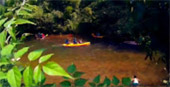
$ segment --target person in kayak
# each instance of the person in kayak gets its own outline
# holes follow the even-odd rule
[[[42,38],[42,37],[41,33],[39,33],[37,34],[38,38]]]
[[[75,37],[73,40],[74,45],[75,44],[77,44],[77,41]]]
[[[46,37],[44,33],[42,33],[41,36],[42,36],[41,39],[44,39]]]
[[[67,38],[65,41],[65,44],[69,44],[69,40]]]
[[[139,80],[135,74],[134,77],[132,80],[132,87],[137,87],[139,84]]]
[[[42,38],[42,37],[41,33],[39,33],[35,35],[36,39],[38,39]]]
[[[97,32],[96,36],[101,36],[99,32]]]
[[[80,39],[78,43],[81,43],[79,44],[83,43],[82,39]]]
[[[36,39],[39,39],[37,40],[42,39],[43,39],[47,36],[49,36],[44,34],[44,33],[39,33],[35,35]]]

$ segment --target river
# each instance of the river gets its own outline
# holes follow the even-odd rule
[[[120,79],[123,77],[133,77],[135,74],[140,80],[140,84],[145,85],[162,85],[162,80],[166,78],[167,77],[167,73],[164,69],[165,65],[161,63],[156,64],[155,62],[149,60],[144,60],[145,56],[145,53],[139,51],[135,51],[127,49],[123,49],[119,50],[116,46],[112,45],[103,45],[105,44],[99,42],[95,43],[93,43],[89,46],[83,47],[70,48],[62,47],[61,43],[62,44],[66,38],[73,38],[66,35],[51,35],[49,36],[43,40],[37,40],[33,39],[25,42],[26,43],[21,46],[31,46],[30,51],[37,49],[44,48],[48,49],[42,54],[52,53],[56,54],[48,61],[53,61],[59,64],[65,69],[70,65],[73,63],[75,64],[78,70],[86,73],[82,76],[92,82],[93,78],[99,74],[101,75],[101,79],[103,80],[106,76],[112,79],[112,76],[116,76]],[[63,80],[61,77],[54,76],[47,76],[47,82],[45,83],[57,83],[57,84]],[[29,62],[26,54],[21,60],[21,61],[25,66],[30,65],[34,68],[38,63],[38,61]],[[83,39],[83,41],[89,41],[84,39]]]

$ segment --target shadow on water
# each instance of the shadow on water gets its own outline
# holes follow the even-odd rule
[[[140,46],[136,44],[131,44],[130,42],[134,42],[135,41],[130,41],[128,42],[130,43],[122,42],[124,41],[120,42],[115,40],[115,41],[110,39],[102,38],[104,39],[91,38],[93,39],[89,39],[92,44],[99,43],[104,46],[108,46],[114,48],[114,50],[119,51],[124,50],[136,52],[141,52],[142,51]]]
[[[111,79],[114,75],[118,77],[118,78],[127,77],[132,77],[133,75],[137,75],[141,81],[141,84],[148,85],[160,85],[162,84],[162,80],[166,78],[167,74],[165,70],[163,68],[166,66],[162,63],[158,64],[154,64],[156,63],[152,61],[144,61],[145,53],[141,52],[138,46],[125,43],[117,44],[119,43],[97,41],[99,42],[90,40],[93,43],[89,46],[83,47],[70,48],[62,47],[62,44],[66,38],[68,38],[72,39],[72,37],[68,37],[67,35],[59,36],[61,35],[50,35],[50,36],[46,38],[43,40],[31,40],[26,42],[23,46],[28,46],[32,45],[31,49],[29,50],[33,50],[42,48],[46,48],[48,50],[42,54],[52,53],[56,54],[48,61],[54,61],[56,62],[66,69],[67,67],[73,63],[76,65],[79,71],[85,72],[85,75],[83,75],[83,78],[88,78],[90,82],[93,78],[99,74],[103,77],[101,77],[102,81],[106,75],[108,77]],[[55,77],[47,76],[47,83],[53,83],[53,82],[57,83],[57,84],[63,80],[61,77]],[[37,61],[33,62],[29,62],[27,58],[27,54],[21,60],[21,62],[25,65],[30,65],[34,67],[39,63]],[[84,42],[89,40],[86,39],[83,39]]]

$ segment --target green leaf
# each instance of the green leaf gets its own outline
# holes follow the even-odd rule
[[[41,66],[37,65],[34,70],[34,80],[36,84],[38,84],[42,83],[40,84],[44,83],[45,79],[45,75],[44,74],[40,68],[40,67]]]
[[[55,83],[51,84],[46,84],[41,87],[57,87]]]
[[[71,78],[65,77],[63,75],[63,78],[67,80]]]
[[[125,87],[122,85],[120,86],[118,87]]]
[[[60,83],[60,86],[63,87],[71,87],[71,82],[68,81],[64,81]]]
[[[74,73],[73,76],[75,78],[79,78],[85,73],[83,72],[78,72],[78,71]]]
[[[30,16],[32,14],[24,10],[20,10],[18,14],[19,15]]]
[[[25,24],[31,24],[36,25],[36,24],[28,20],[22,19],[17,19],[15,23],[16,24],[20,25]]]
[[[51,58],[51,56],[55,55],[53,54],[50,54],[40,57],[39,62],[40,63],[44,62]]]
[[[17,44],[10,44],[6,46],[2,49],[1,54],[3,56],[7,56],[11,54],[13,50],[16,45]]]
[[[10,62],[6,61],[2,61],[2,59],[4,59],[3,57],[0,62],[0,66],[10,64]]]
[[[92,82],[88,84],[91,86],[89,87],[96,87],[96,84]]]
[[[7,75],[7,79],[10,85],[10,86],[15,87],[20,87],[21,85],[21,74],[18,68],[16,66],[14,67],[10,70],[8,71]]]
[[[109,78],[105,77],[104,82],[103,81],[104,85],[108,86],[112,83],[111,82]]]
[[[131,82],[131,79],[129,77],[126,77],[122,78],[122,84],[126,86],[130,86]]]
[[[74,86],[84,86],[87,81],[86,79],[80,78],[78,79],[76,79],[74,84],[76,85]]]
[[[21,65],[18,65],[18,68],[20,72],[22,72],[25,70],[25,67]],[[21,74],[22,74],[23,73],[21,73]]]
[[[13,39],[14,40],[16,40],[16,36],[15,29],[14,28],[10,26],[10,27],[7,28],[7,30],[10,35]]]
[[[20,39],[20,41],[24,41],[25,40],[27,36],[23,35],[22,35]]]
[[[121,85],[121,86],[118,87],[125,87]]]
[[[25,5],[22,9],[26,11],[27,11],[31,12],[33,8],[26,6]]]
[[[15,21],[15,18],[10,19],[12,20],[7,21],[4,25],[5,28],[9,28],[11,25],[15,23],[14,19]]]
[[[0,27],[1,27],[8,18],[4,18],[0,20]]]
[[[96,86],[99,87],[105,87],[105,84],[104,83],[100,83]]]
[[[100,82],[100,75],[99,75],[95,77],[93,81],[93,82],[98,83]]]
[[[112,82],[114,85],[118,85],[120,81],[119,80],[116,76],[113,76]]]
[[[6,73],[5,73],[1,71],[0,72],[0,80],[4,79],[8,78],[7,77]]]
[[[17,58],[21,58],[29,49],[29,47],[25,47],[21,49],[14,53],[14,57]]]
[[[69,73],[73,73],[76,72],[76,66],[73,64],[71,64],[67,69],[67,70]]]
[[[25,86],[27,87],[31,87],[33,82],[33,71],[31,67],[29,65],[24,71],[23,75],[24,81]]]
[[[30,61],[33,61],[39,58],[42,54],[45,49],[39,49],[34,51],[33,51],[29,53],[28,58]]]
[[[7,17],[12,17],[13,13],[11,10],[10,12],[8,12],[4,13],[4,16]]]
[[[4,31],[0,33],[0,46],[2,49],[5,45],[5,42],[7,34],[7,33],[8,32]]]
[[[54,62],[48,62],[47,64],[43,66],[43,70],[46,74],[54,76],[64,76],[70,78],[72,78],[61,66]]]

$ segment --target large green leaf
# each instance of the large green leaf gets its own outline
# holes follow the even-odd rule
[[[33,51],[29,53],[28,58],[30,61],[33,61],[39,58],[42,54],[45,49],[39,49],[34,51]]]
[[[17,44],[9,44],[3,48],[1,52],[2,57],[3,56],[6,56],[11,55],[11,54],[13,50],[16,45]]]
[[[45,79],[45,75],[44,74],[40,68],[40,67],[41,66],[37,65],[34,70],[34,80],[36,84],[40,84],[41,83],[42,84],[43,83]]]
[[[76,84],[74,85],[80,87],[84,86],[87,81],[86,79],[80,78],[78,79],[76,79],[74,84]]]
[[[15,23],[15,18],[10,19],[12,20],[7,21],[4,25],[5,28],[9,28],[11,25]]]
[[[20,87],[21,85],[21,74],[18,68],[16,66],[14,67],[10,70],[8,71],[7,75],[7,79],[9,83],[11,86],[12,87]]]
[[[53,54],[50,54],[40,57],[39,62],[40,63],[44,62],[51,58],[51,56],[55,55]]]
[[[47,64],[43,66],[43,70],[46,74],[54,76],[64,76],[70,78],[72,78],[61,66],[54,62],[48,62]]]
[[[1,27],[8,18],[4,18],[0,20],[0,27]]]
[[[10,26],[10,27],[7,28],[7,30],[10,35],[13,39],[14,40],[16,40],[16,33],[14,28]]]
[[[33,71],[31,67],[29,65],[24,71],[23,75],[24,81],[25,86],[27,87],[31,87],[33,82]]]
[[[68,81],[64,81],[60,83],[60,86],[63,87],[71,87],[71,82]]]
[[[8,78],[7,77],[6,73],[5,73],[1,71],[0,72],[0,80],[4,79]]]
[[[129,77],[126,77],[122,78],[122,84],[126,86],[129,86],[131,83],[131,79]]]
[[[35,25],[36,24],[28,20],[24,19],[17,19],[15,23],[16,24],[20,25],[25,24],[31,24]]]
[[[14,57],[17,58],[21,58],[29,49],[29,47],[25,47],[21,49],[14,53]]]
[[[69,73],[73,73],[76,72],[76,66],[73,64],[71,64],[67,69],[67,70]]]
[[[112,83],[111,82],[109,78],[105,77],[104,82],[103,81],[104,85],[108,86]]]
[[[4,31],[0,33],[0,46],[2,49],[5,45],[5,44],[7,33],[8,32]]]
[[[93,82],[98,83],[100,82],[100,75],[99,75],[95,77],[93,81]]]
[[[116,76],[113,76],[112,82],[114,85],[118,85],[120,81],[119,80]]]

